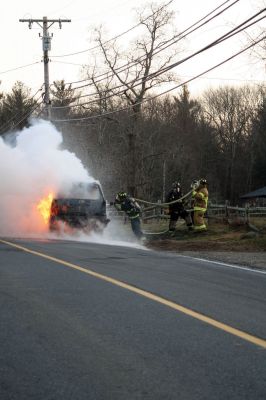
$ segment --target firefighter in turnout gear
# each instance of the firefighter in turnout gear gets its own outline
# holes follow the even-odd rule
[[[114,204],[115,208],[119,211],[124,211],[129,218],[131,223],[131,227],[133,232],[138,239],[142,239],[143,233],[141,229],[141,224],[140,215],[141,209],[139,205],[135,200],[134,198],[130,197],[127,193],[123,192],[119,192],[116,196]]]
[[[179,217],[180,217],[185,220],[186,223],[189,230],[192,229],[192,221],[190,215],[185,209],[182,201],[178,202],[176,202],[172,204],[169,204],[169,213],[170,217],[169,226],[169,231],[173,231],[175,230],[177,221]],[[166,198],[166,203],[170,203],[175,201],[181,198],[182,196],[181,186],[179,182],[175,182],[172,184],[172,188],[171,190],[168,194]]]
[[[208,199],[208,194],[207,183],[206,179],[202,179],[196,183],[193,184],[193,188],[192,197],[194,200],[194,209],[193,207],[194,214],[193,218],[194,226],[194,230],[199,232],[204,231],[206,231],[206,225],[204,219],[204,215],[207,209]]]

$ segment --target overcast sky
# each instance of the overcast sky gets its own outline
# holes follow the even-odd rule
[[[134,7],[143,7],[151,2],[143,0],[29,0],[2,0],[0,6],[1,60],[0,69],[1,91],[8,91],[17,80],[21,80],[32,89],[32,93],[43,84],[42,43],[38,35],[43,31],[35,24],[30,31],[27,24],[18,21],[22,18],[41,18],[45,15],[49,18],[64,18],[71,19],[72,23],[64,23],[60,31],[58,25],[53,25],[49,31],[53,34],[51,55],[62,55],[81,51],[91,47],[90,32],[94,26],[104,25],[107,37],[111,38],[127,30],[137,23]],[[207,74],[205,79],[199,79],[189,84],[190,90],[194,95],[213,85],[256,83],[265,80],[265,60],[260,62],[246,53],[231,61],[227,64]],[[190,36],[182,45],[186,55],[202,47],[258,11],[265,6],[265,0],[241,0],[212,23],[202,28],[195,34]],[[247,37],[244,33],[234,38],[175,69],[175,72],[183,81],[209,68],[243,48],[247,42]],[[176,14],[175,20],[176,30],[181,31],[221,4],[224,0],[173,0],[171,8]],[[64,79],[68,82],[81,79],[81,65],[90,63],[92,57],[89,51],[81,54],[69,57],[51,58],[50,69],[50,83],[58,79]],[[119,40],[125,46],[141,33],[140,29],[136,28],[128,34],[123,35]],[[6,71],[32,63],[36,64],[10,72]],[[265,19],[259,25],[261,30],[266,28]],[[255,36],[257,28],[251,28],[248,32]]]

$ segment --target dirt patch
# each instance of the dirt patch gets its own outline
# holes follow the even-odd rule
[[[261,252],[265,252],[264,243],[260,241],[254,240],[247,240],[239,241],[234,240],[230,241],[220,240],[218,239],[206,241],[197,240],[197,241],[192,240],[188,240],[160,239],[161,240],[149,241],[148,247],[153,248],[164,250],[168,250],[187,251],[185,250],[194,251],[202,251],[206,250],[211,251],[228,251]]]

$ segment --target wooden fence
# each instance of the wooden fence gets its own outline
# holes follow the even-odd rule
[[[248,224],[251,218],[266,218],[266,207],[238,207],[226,205],[209,204],[205,217],[211,220],[216,220],[232,222],[237,222],[241,224]],[[158,201],[158,206],[148,207],[142,211],[142,221],[157,220],[162,220],[169,219],[169,216],[163,208],[161,207]],[[107,207],[109,217],[112,219],[126,219],[124,212],[117,211],[114,207]],[[188,209],[187,211],[193,211]]]
[[[211,218],[232,221],[236,221],[241,222],[245,224],[249,223],[251,218],[266,218],[266,207],[243,207],[224,205],[211,205],[208,207],[207,214],[208,218],[213,219]]]

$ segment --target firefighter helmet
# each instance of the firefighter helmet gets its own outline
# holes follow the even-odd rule
[[[208,183],[206,179],[200,179],[200,182],[198,182],[202,185],[207,185],[207,183]]]
[[[127,193],[125,192],[118,192],[116,196],[116,200],[120,201],[124,200],[127,196]]]
[[[172,183],[172,188],[180,188],[181,186],[179,182],[176,181]]]

